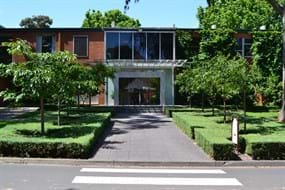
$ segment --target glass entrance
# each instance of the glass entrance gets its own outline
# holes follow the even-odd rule
[[[119,81],[119,105],[160,105],[160,78],[120,78]]]

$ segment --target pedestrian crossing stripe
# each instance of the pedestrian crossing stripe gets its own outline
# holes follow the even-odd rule
[[[242,186],[242,185],[239,181],[234,178],[173,178],[151,177],[110,177],[88,176],[76,176],[72,182],[72,183],[81,184],[93,184],[124,185],[151,185],[172,186]]]
[[[148,173],[155,174],[153,173],[162,174],[224,174],[227,172],[223,172],[225,171],[219,169],[211,170],[192,169],[188,170],[190,169],[130,169],[112,168],[83,168],[82,167],[81,172],[89,172],[108,173]]]

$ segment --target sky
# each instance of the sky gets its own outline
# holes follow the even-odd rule
[[[86,11],[92,9],[103,11],[114,9],[119,9],[124,12],[124,0],[0,0],[0,25],[1,25],[7,28],[14,28],[19,26],[21,19],[35,15],[45,15],[49,16],[53,19],[53,23],[52,27],[81,27]],[[198,6],[206,6],[206,0],[140,0],[139,3],[131,3],[130,8],[127,12],[127,15],[140,20],[142,27],[172,27],[174,23],[176,27],[183,28],[197,28],[199,25],[196,15]]]

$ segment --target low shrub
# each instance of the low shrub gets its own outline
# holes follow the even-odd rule
[[[69,125],[57,126],[53,126],[53,113],[48,113],[50,121],[46,123],[46,133],[43,135],[40,134],[39,122],[32,121],[32,116],[29,114],[27,118],[17,121],[6,122],[8,124],[0,129],[0,156],[25,157],[39,157],[62,158],[88,158],[93,148],[95,142],[109,124],[110,121],[111,113],[81,113],[81,117]]]
[[[283,142],[253,142],[247,141],[246,148],[246,153],[252,156],[253,159],[258,160],[284,160],[285,158],[285,143]]]
[[[200,147],[208,154],[216,160],[229,160],[236,159],[234,152],[234,145],[227,139],[230,135],[230,131],[223,128],[214,126],[208,119],[201,115],[195,115],[195,113],[183,112],[173,112],[173,119],[176,124],[186,135],[195,140]],[[220,124],[215,124],[218,125]]]

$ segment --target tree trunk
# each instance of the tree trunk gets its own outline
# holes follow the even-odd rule
[[[283,68],[282,77],[283,77],[282,82],[283,89],[282,98],[282,107],[279,113],[278,121],[281,122],[285,122],[285,29],[284,31],[285,27],[285,10],[283,7],[283,42],[282,59]]]
[[[191,109],[192,106],[192,100],[191,102],[192,98],[191,94],[187,97],[188,101],[188,104]]]
[[[226,113],[226,99],[223,99],[224,109],[224,125],[226,122],[226,118],[227,120]]]
[[[58,97],[58,102],[57,105],[58,109],[57,122],[59,127],[60,125],[61,122],[60,121],[60,114],[61,116],[60,107],[60,100]]]
[[[213,102],[211,106],[212,108],[212,115],[215,116],[215,109],[214,104]]]
[[[246,91],[244,86],[243,95],[243,110],[244,114],[243,112],[244,122],[244,132],[246,132],[247,119],[246,114]]]
[[[91,107],[91,94],[89,94],[89,107]]]
[[[44,116],[44,100],[42,96],[40,99],[40,108],[41,122],[41,133],[44,134],[45,133],[44,124],[45,121]]]
[[[202,108],[202,112],[206,111],[204,109],[204,99],[205,99],[204,95],[205,97],[204,92],[202,92],[202,103],[201,101],[202,105],[201,104]]]
[[[77,105],[79,109],[80,106],[80,95],[78,93],[77,100]]]

